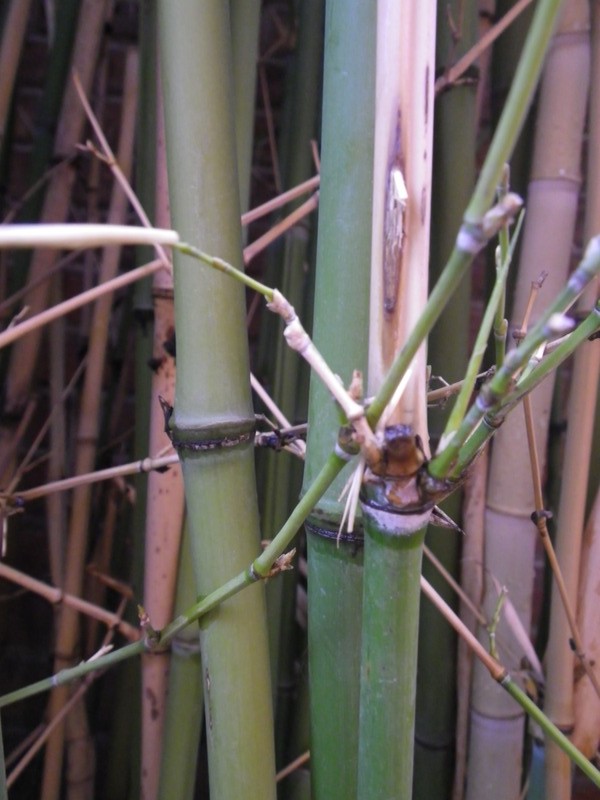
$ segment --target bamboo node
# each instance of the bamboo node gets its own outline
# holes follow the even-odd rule
[[[201,452],[236,447],[247,443],[254,440],[254,431],[233,435],[226,435],[218,438],[194,440],[186,439],[179,439],[171,436],[172,443],[176,450],[189,450],[195,452]]]

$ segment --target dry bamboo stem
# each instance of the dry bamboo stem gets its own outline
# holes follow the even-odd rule
[[[155,626],[162,628],[172,617],[174,608],[179,555],[184,513],[184,488],[181,467],[178,463],[166,472],[151,471],[148,477],[146,513],[144,581],[144,607]],[[176,372],[174,356],[163,345],[173,337],[175,322],[173,291],[173,274],[171,270],[162,270],[155,274],[153,284],[154,325],[153,342],[153,361],[156,365],[152,377],[149,431],[149,452],[155,452],[172,445],[165,431],[165,420],[159,397],[170,405],[174,405]],[[166,712],[170,652],[146,653],[142,658],[142,702],[141,791],[145,800],[153,800],[158,796],[163,734]],[[157,79],[157,131],[156,194],[155,203],[157,223],[166,227],[170,225],[169,202],[163,108],[159,79]]]
[[[72,63],[82,77],[82,83],[89,88],[95,68],[108,2],[95,0],[83,0],[80,9]],[[40,334],[38,330],[22,341],[13,350],[6,382],[6,410],[17,413],[29,395],[33,370],[40,348]],[[75,91],[68,87],[63,103],[55,140],[54,156],[60,159],[69,154],[82,135],[84,116]],[[48,188],[41,217],[45,222],[60,222],[67,218],[71,189],[75,176],[74,170],[69,163],[53,173]],[[36,250],[29,270],[29,281],[37,285],[27,297],[26,302],[33,314],[39,313],[46,305],[48,290],[47,282],[36,283],[37,279],[48,272],[54,266],[57,256],[55,252],[46,250]]]
[[[523,400],[523,406],[530,456],[535,502],[535,523],[538,529],[543,546],[551,568],[555,585],[558,590],[574,646],[573,651],[587,675],[593,686],[597,696],[600,700],[600,686],[592,666],[586,656],[567,587],[547,527],[547,515],[544,508],[539,463],[530,398],[526,395]],[[574,547],[573,528],[569,527],[569,546]],[[595,405],[595,396],[591,404],[592,409]]]
[[[266,215],[308,192],[318,189],[320,182],[320,175],[316,175],[295,187],[280,194],[268,201],[242,214],[241,219],[242,225],[245,226]]]
[[[119,276],[102,282],[97,286],[81,293],[50,308],[19,324],[0,333],[0,349],[18,340],[27,334],[75,310],[93,302],[107,294],[111,294],[120,289],[153,274],[158,270],[165,268],[162,260],[155,260],[147,264],[127,272]]]
[[[108,611],[101,607],[34,578],[0,561],[0,577],[10,581],[42,597],[54,605],[62,604],[101,622],[109,628],[116,628],[128,641],[136,641],[141,637],[138,629],[125,621],[116,613]]]
[[[117,478],[123,476],[149,472],[153,470],[161,470],[178,462],[178,455],[173,453],[168,455],[154,458],[149,457],[141,460],[100,470],[94,471],[48,483],[10,495],[0,492],[0,498],[13,497],[19,504],[49,495],[54,492],[66,491],[83,485]]]
[[[279,782],[309,761],[310,759],[310,751],[307,750],[287,765],[276,774],[276,782]]]
[[[95,305],[89,345],[86,376],[82,393],[75,472],[89,472],[94,466],[105,355],[112,303],[111,296],[103,296]],[[81,595],[83,583],[83,571],[87,544],[91,493],[89,484],[78,488],[74,493],[68,540],[65,588],[70,594]],[[135,93],[137,81],[137,54],[132,49],[127,55],[124,83],[124,99],[119,142],[119,161],[126,175],[131,171],[135,125]],[[47,745],[42,795],[50,800],[57,800],[59,794],[64,731],[63,725],[57,727]],[[78,615],[64,608],[57,633],[56,666],[59,670],[71,662],[75,654],[78,635]],[[108,221],[113,224],[123,222],[127,212],[127,198],[116,184],[112,193]],[[118,268],[120,248],[112,247],[104,250],[100,271],[103,281],[114,277]],[[54,717],[68,699],[68,689],[59,686],[50,696],[50,718]]]
[[[451,67],[445,73],[436,80],[435,87],[436,94],[457,81],[463,74],[493,43],[504,31],[530,4],[533,0],[518,0],[512,8],[482,36],[480,40]]]
[[[0,46],[0,74],[3,78],[0,82],[0,150],[2,150],[5,137],[6,125],[10,103],[13,94],[15,78],[19,62],[31,4],[31,0],[13,0],[5,18],[2,39]]]
[[[286,217],[277,223],[263,235],[245,247],[243,252],[244,264],[247,265],[254,257],[287,231],[292,228],[307,215],[317,208],[318,204],[318,193],[315,193],[306,201]]]

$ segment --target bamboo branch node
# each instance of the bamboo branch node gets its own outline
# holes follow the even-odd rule
[[[486,212],[481,220],[474,222],[464,221],[457,236],[456,245],[458,249],[474,256],[486,245],[488,241],[503,228],[510,223],[523,206],[523,201],[517,193],[509,192],[499,199],[498,203]]]

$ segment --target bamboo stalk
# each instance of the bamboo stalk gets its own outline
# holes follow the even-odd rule
[[[93,466],[96,453],[96,439],[98,432],[102,377],[112,300],[109,295],[97,302],[94,313],[85,380],[82,395],[75,472],[88,472]],[[68,537],[67,562],[65,572],[65,589],[69,594],[80,595],[82,591],[84,559],[87,547],[89,515],[91,496],[89,486],[82,486],[74,493]],[[58,796],[60,785],[64,727],[59,725],[47,745],[43,789],[46,797],[53,798]],[[61,616],[57,633],[56,662],[58,670],[74,658],[78,635],[78,616],[66,608]],[[119,141],[119,160],[125,173],[131,172],[135,123],[135,105],[129,102],[124,108]],[[119,187],[114,187],[108,219],[113,223],[120,222],[126,214],[127,202]],[[128,54],[124,88],[124,94],[134,96],[137,79],[137,55],[132,49]],[[118,268],[119,248],[112,248],[105,251],[101,267],[102,278],[106,280],[114,276]],[[61,689],[52,693],[49,713],[50,719],[56,715],[67,700],[69,690]]]
[[[347,386],[356,368],[366,375],[367,363],[366,331],[369,312],[369,265],[371,245],[376,29],[376,4],[359,2],[331,2],[325,13],[320,191],[313,335],[316,346]],[[318,588],[308,594],[308,642],[311,742],[311,788],[314,798],[349,800],[357,797],[357,778],[362,570],[362,532],[357,522],[355,532],[342,532],[338,538],[343,508],[338,498],[350,473],[346,468],[315,507],[306,524],[309,584]],[[325,390],[311,374],[309,402],[309,428],[303,492],[307,490],[336,441],[340,419]],[[337,473],[345,461],[337,456]]]
[[[248,446],[255,421],[251,409],[243,294],[241,287],[177,254],[175,260],[175,302],[178,334],[176,403],[170,425],[182,462],[191,535],[197,594],[207,595],[250,561],[259,540],[252,449]],[[224,177],[235,170],[235,142],[231,119],[228,9],[224,3],[159,4],[159,35],[164,96],[171,209],[174,225],[184,237],[200,239],[205,248],[237,262],[241,258],[238,185]],[[242,797],[251,785],[253,793],[266,800],[275,796],[272,717],[263,588],[257,585],[250,592],[225,604],[213,622],[201,626],[202,667],[205,697],[211,795],[220,800]],[[202,440],[221,440],[229,435],[233,447],[202,448]],[[197,74],[207,78],[198,84]]]
[[[428,453],[426,409],[426,357],[423,345],[413,356],[410,376],[399,400],[388,409],[378,424],[385,427],[383,450],[387,460],[380,470],[370,463],[362,498],[365,531],[360,696],[358,797],[403,798],[412,794],[419,608],[422,547],[431,508],[423,508],[410,490],[403,494],[414,479],[413,457],[419,458],[415,445],[417,436]],[[378,3],[375,149],[370,328],[369,333],[369,391],[379,388],[396,352],[404,346],[427,301],[428,274],[423,265],[428,264],[432,151],[436,3]],[[410,455],[394,458],[393,436],[400,436]]]
[[[7,120],[10,103],[14,88],[14,84],[26,30],[32,0],[13,0],[6,14],[3,25],[2,38],[0,45],[0,73],[3,77],[0,87],[0,153],[5,149]]]
[[[163,628],[173,616],[184,511],[184,490],[180,464],[164,472],[152,471],[148,474],[146,507],[144,585],[144,606],[154,625]],[[153,283],[154,331],[153,335],[152,374],[149,431],[149,452],[157,452],[169,447],[170,441],[165,430],[164,403],[172,407],[175,396],[176,371],[174,353],[164,346],[174,337],[175,319],[173,296],[173,276],[170,268],[155,272]],[[167,712],[167,695],[170,655],[167,651],[146,654],[142,659],[142,723],[141,792],[145,800],[158,798],[164,725]],[[164,123],[162,99],[158,90],[157,115],[156,189],[155,214],[157,224],[169,225],[169,203]]]

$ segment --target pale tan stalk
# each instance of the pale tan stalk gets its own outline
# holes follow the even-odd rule
[[[75,473],[91,472],[95,461],[105,355],[112,303],[112,296],[104,296],[95,304],[89,344],[87,368],[81,401]],[[81,595],[84,563],[87,548],[91,489],[87,484],[74,491],[68,538],[65,590],[70,594]],[[42,792],[47,800],[57,800],[59,795],[64,732],[64,726],[57,727],[47,746]],[[64,608],[57,634],[55,670],[71,665],[76,653],[78,634],[78,615]],[[119,139],[119,161],[125,175],[131,172],[135,124],[135,102],[125,102]],[[127,213],[127,200],[120,187],[115,186],[112,193],[109,214],[109,223],[123,223]],[[104,250],[100,268],[101,280],[108,280],[116,274],[119,264],[120,248],[112,247]],[[135,95],[137,80],[137,55],[132,49],[127,56],[124,84],[124,96]],[[69,690],[59,686],[51,695],[49,717],[54,717],[68,700]]]
[[[533,0],[518,0],[511,9],[480,38],[478,42],[441,76],[436,80],[435,87],[436,93],[456,82],[471,65],[480,58],[483,53],[490,48],[493,43],[516,18],[517,18]]]
[[[0,151],[3,149],[6,131],[7,119],[14,88],[15,78],[21,54],[31,4],[31,0],[13,0],[7,13],[4,22],[2,40],[0,46],[0,74],[3,78],[0,82]]]
[[[124,287],[155,273],[158,269],[165,268],[162,260],[156,260],[111,279],[101,282],[99,285],[42,312],[31,318],[20,323],[16,326],[7,329],[0,334],[0,349],[51,322],[75,310],[93,302],[107,294],[111,294]]]
[[[89,91],[94,73],[108,3],[101,0],[83,0],[79,14],[72,64],[79,74],[83,84]],[[29,395],[34,366],[40,349],[40,330],[23,340],[13,349],[5,386],[6,397],[5,410],[18,414]],[[64,98],[55,139],[54,155],[58,160],[68,156],[81,137],[84,121],[83,111],[73,87],[68,86]],[[70,163],[65,163],[62,168],[53,173],[47,189],[41,219],[46,222],[63,222],[67,217],[75,171]],[[29,273],[29,281],[34,283],[54,266],[58,253],[47,250],[37,250],[33,257]],[[40,282],[27,296],[25,302],[33,315],[37,314],[47,305],[48,287],[47,282]],[[6,436],[9,432],[4,431],[2,445]]]
[[[581,633],[587,658],[596,664],[600,664],[600,628],[598,614],[598,603],[600,567],[600,492],[599,490],[587,524],[582,545],[578,600],[578,623]],[[593,758],[600,745],[600,701],[587,677],[576,669],[575,676],[573,707],[574,728],[571,738],[576,747],[589,758]]]
[[[242,214],[241,221],[243,226],[247,226],[252,222],[278,209],[284,205],[305,194],[318,189],[320,182],[320,176],[317,175],[280,194],[268,201]]]
[[[435,10],[427,3],[384,3],[378,13],[375,144],[374,168],[370,329],[368,393],[376,391],[395,355],[414,326],[427,299],[433,120],[433,72],[435,68]],[[428,449],[426,409],[426,346],[422,345],[415,357],[410,379],[397,409],[387,421],[411,425]],[[399,184],[397,172],[403,176],[407,197],[393,199]],[[396,210],[390,214],[389,207],[395,204]]]
[[[180,464],[176,463],[173,468],[163,472],[152,471],[148,477],[146,513],[144,583],[144,606],[155,628],[162,628],[169,622],[173,615],[184,509],[184,488]],[[165,343],[173,339],[175,329],[172,270],[163,269],[155,274],[153,284],[154,325],[153,342],[153,360],[156,365],[152,378],[149,430],[149,452],[157,452],[171,444],[165,430],[165,420],[159,397],[163,398],[171,407],[174,403],[176,371],[174,356],[165,347]],[[165,722],[170,652],[164,651],[142,655],[142,722],[141,789],[144,800],[153,800],[158,796],[163,732]],[[169,202],[162,95],[159,89],[157,93],[157,151],[155,204],[157,224],[169,225]]]
[[[600,629],[598,623],[598,576],[600,572],[600,494],[598,494],[585,530],[581,554],[577,619],[583,640],[584,649],[588,658],[594,661],[596,665],[600,665]],[[591,758],[600,743],[600,704],[588,679],[576,671],[573,704],[574,729],[572,738],[575,745]],[[590,97],[588,163],[588,178],[585,228],[588,232],[594,228],[600,229],[600,189],[596,177],[600,168],[599,160],[600,122],[600,99],[597,92],[592,92]],[[600,5],[596,2],[591,4],[592,12],[592,85],[596,86],[600,76]]]
[[[259,253],[263,251],[266,247],[293,227],[307,215],[317,208],[318,204],[318,193],[314,193],[309,199],[283,219],[278,222],[263,235],[245,247],[243,252],[244,264],[246,265]]]
[[[590,458],[592,445],[596,400],[600,375],[600,352],[597,346],[586,344],[575,353],[567,413],[568,424],[562,471],[555,546],[565,585],[565,590],[570,606],[576,607],[582,571],[585,575],[587,593],[595,582],[586,559],[582,562],[582,551],[585,522],[585,510]],[[581,666],[577,664],[568,640],[571,635],[569,621],[560,601],[555,579],[552,591],[549,639],[546,653],[547,673],[547,696],[545,710],[549,718],[563,731],[570,732],[576,724],[573,673],[581,673]],[[600,191],[597,184],[598,156],[596,151],[600,136],[600,106],[594,90],[590,99],[590,123],[588,153],[588,176],[584,236],[588,238],[596,233],[600,224]],[[577,649],[583,651],[588,674],[592,663],[592,673],[578,679],[587,709],[599,716],[599,699],[594,696],[600,676],[597,657],[594,665],[594,650],[587,652],[594,640],[593,630],[598,631],[597,596],[595,606],[589,606],[589,595],[585,610],[579,607],[577,623],[581,628],[583,642],[576,641]],[[547,741],[545,765],[548,800],[565,800],[571,796],[571,770],[569,760],[552,742]],[[597,3],[592,3],[594,32],[592,78],[599,79],[600,61],[597,38],[600,32]],[[578,310],[584,312],[594,306],[598,295],[599,282],[595,280],[578,303]],[[600,725],[594,733],[588,728],[587,751],[595,735],[596,744],[600,738]],[[593,524],[590,524],[585,553],[590,558],[589,543],[593,537]],[[579,728],[578,738],[584,739]]]
[[[0,562],[0,577],[18,585],[42,597],[54,605],[62,604],[101,622],[109,628],[116,628],[128,641],[136,641],[140,635],[138,629],[121,619],[116,613],[108,611],[103,608],[74,595],[65,592],[61,589],[45,583],[9,566],[3,562]]]
[[[48,483],[20,492],[15,492],[14,496],[25,502],[49,495],[54,492],[66,491],[76,487],[129,475],[163,469],[164,468],[178,463],[178,454],[172,453],[154,458],[147,458],[133,462],[87,473]],[[0,495],[5,497],[11,495]]]
[[[461,583],[463,590],[473,604],[480,608],[483,592],[484,527],[485,505],[485,494],[488,472],[488,451],[486,450],[475,464],[465,484],[462,526],[465,532],[465,536],[462,542],[461,567]],[[473,654],[461,638],[458,642],[457,682],[456,761],[452,800],[460,800],[464,797],[468,748],[468,733],[471,684],[473,669]],[[478,619],[466,603],[460,602],[460,617],[463,623],[472,633],[476,634]]]
[[[550,273],[541,289],[532,315],[532,322],[554,296],[565,281],[569,266],[580,183],[580,153],[586,107],[589,70],[589,51],[587,27],[588,4],[579,0],[568,0],[557,32],[550,47],[541,87],[532,167],[513,317],[517,325],[521,325],[530,294],[530,288],[542,269]],[[491,460],[486,519],[485,572],[507,587],[510,599],[527,631],[530,625],[536,530],[529,518],[535,507],[527,450],[527,440],[522,414],[515,413],[508,418],[496,436]],[[524,714],[501,689],[490,682],[484,670],[475,664],[467,788],[467,800],[503,798],[518,795],[524,723]],[[553,380],[548,378],[531,396],[538,452],[545,454]],[[483,613],[492,619],[498,592],[487,579]],[[501,620],[497,634],[509,643],[515,639],[505,620]],[[514,666],[501,647],[501,658],[511,670]],[[487,631],[479,631],[483,642],[487,641]]]

